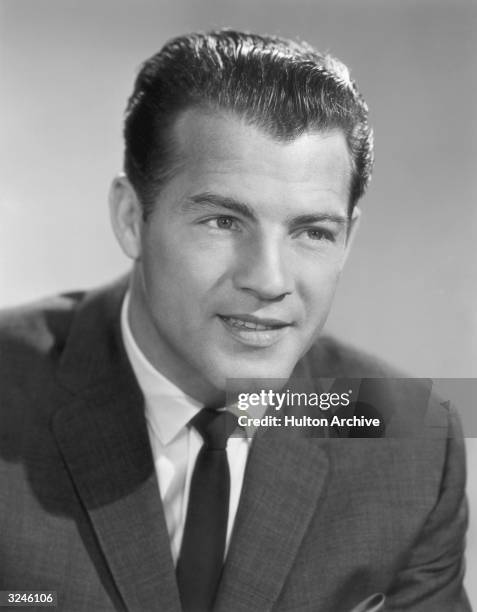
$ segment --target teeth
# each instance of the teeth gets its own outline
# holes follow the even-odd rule
[[[230,317],[224,317],[229,323],[236,327],[248,329],[258,331],[263,331],[273,329],[272,327],[254,323]]]

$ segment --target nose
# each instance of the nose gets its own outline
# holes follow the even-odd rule
[[[258,299],[265,301],[278,301],[293,292],[293,278],[290,267],[287,263],[285,248],[282,242],[277,239],[264,239],[257,239],[244,245],[239,254],[234,276],[234,283],[237,289],[251,293]]]

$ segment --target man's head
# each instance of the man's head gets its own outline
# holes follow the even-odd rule
[[[227,32],[209,36],[195,35],[175,40],[144,64],[128,108],[126,123],[126,176],[116,179],[111,190],[111,206],[114,229],[123,249],[135,262],[131,287],[130,325],[140,346],[154,366],[186,392],[204,402],[216,401],[229,378],[286,379],[324,325],[358,219],[357,198],[363,193],[371,170],[372,140],[366,121],[366,108],[341,64],[304,46],[281,40]]]

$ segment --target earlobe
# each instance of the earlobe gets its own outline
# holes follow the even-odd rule
[[[121,174],[114,178],[111,186],[109,196],[109,202],[110,216],[113,229],[117,239],[124,253],[131,259],[136,260],[141,256],[141,236],[142,214],[141,206],[138,200],[135,190],[125,175]]]

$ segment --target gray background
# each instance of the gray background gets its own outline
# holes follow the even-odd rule
[[[442,378],[477,377],[476,240],[477,51],[476,46],[477,4],[471,0],[179,0],[169,2],[146,0],[0,0],[0,307],[62,290],[89,287],[118,275],[128,267],[110,232],[106,201],[110,178],[121,168],[121,120],[138,64],[174,35],[192,30],[228,26],[304,38],[322,50],[329,50],[347,63],[369,104],[376,137],[376,174],[363,204],[362,224],[327,326],[335,334],[384,358],[415,376]],[[472,521],[468,554],[468,589],[475,603],[477,596],[477,528]],[[468,440],[470,507],[477,507],[477,476],[471,473],[477,458],[476,440]]]

